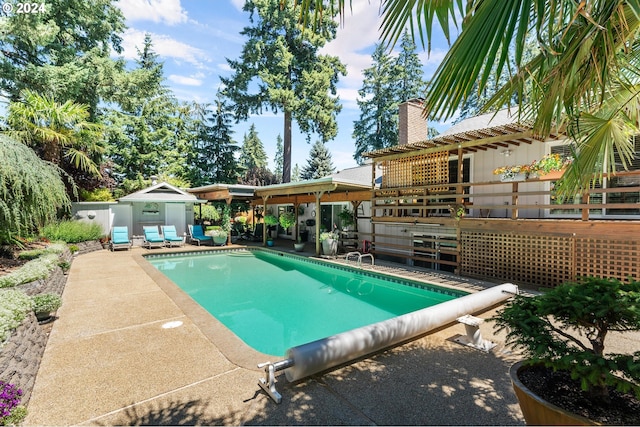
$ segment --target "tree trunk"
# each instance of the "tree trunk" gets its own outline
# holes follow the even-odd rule
[[[283,160],[282,182],[287,183],[291,181],[291,137],[292,139],[291,131],[291,112],[285,110],[284,115],[284,123]]]

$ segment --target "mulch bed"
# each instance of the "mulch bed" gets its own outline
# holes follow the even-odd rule
[[[568,411],[605,425],[640,425],[640,400],[630,393],[621,393],[613,389],[609,389],[610,403],[606,403],[601,397],[590,395],[581,389],[579,381],[573,380],[567,372],[555,372],[550,368],[542,366],[535,366],[519,372],[518,377],[523,384],[533,392],[545,400]]]

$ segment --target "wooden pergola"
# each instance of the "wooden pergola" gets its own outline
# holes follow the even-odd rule
[[[224,201],[229,207],[234,200],[250,203],[255,197],[255,190],[260,187],[237,184],[222,184],[218,183],[186,190],[190,193],[195,195],[199,199],[203,199],[209,201]],[[231,242],[231,235],[229,232],[227,239],[229,245]]]
[[[371,185],[337,178],[330,176],[323,178],[298,182],[278,184],[256,188],[254,204],[261,204],[265,206],[265,212],[267,204],[293,204],[296,217],[295,234],[297,236],[298,218],[298,208],[301,203],[316,203],[316,211],[320,212],[321,203],[340,202],[351,202],[355,212],[362,201],[371,200]],[[316,255],[320,255],[320,221],[316,221],[315,228],[315,249]],[[263,244],[266,244],[266,231],[263,235]]]

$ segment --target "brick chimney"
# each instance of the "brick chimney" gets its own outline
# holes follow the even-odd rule
[[[398,144],[400,145],[427,140],[427,123],[422,116],[422,99],[411,99],[399,105],[399,135]]]

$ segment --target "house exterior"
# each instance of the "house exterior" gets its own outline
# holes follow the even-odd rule
[[[420,100],[410,100],[400,108],[400,145],[366,154],[372,161],[371,167],[382,171],[381,188],[372,190],[371,231],[372,251],[376,256],[480,278],[542,286],[551,286],[586,275],[621,278],[639,277],[640,255],[640,204],[640,158],[637,154],[630,171],[605,177],[602,187],[569,201],[559,202],[553,195],[553,179],[541,177],[519,182],[503,182],[492,172],[500,166],[528,164],[550,153],[567,154],[569,150],[566,137],[558,131],[545,140],[537,139],[528,125],[521,123],[507,111],[475,117],[461,122],[442,134],[430,140],[426,138],[426,124],[421,117]],[[640,146],[635,140],[638,154]]]

